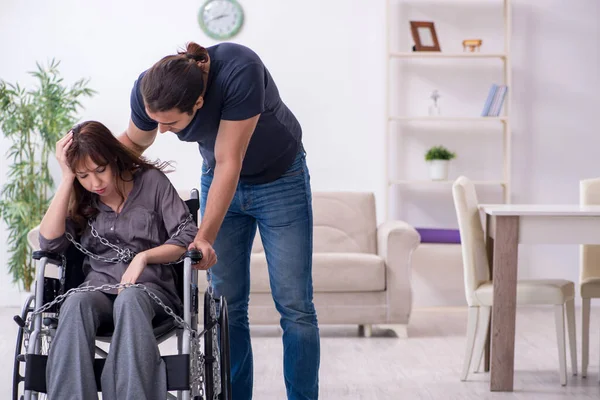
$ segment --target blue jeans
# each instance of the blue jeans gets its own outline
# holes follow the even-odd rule
[[[211,269],[215,295],[225,297],[228,304],[230,332],[231,367],[233,400],[252,399],[253,379],[253,361],[248,314],[248,307],[250,287],[250,258],[252,245],[258,225],[267,260],[271,291],[276,308],[281,315],[280,324],[283,330],[284,366],[284,376],[288,399],[309,400],[318,399],[318,373],[320,361],[320,344],[318,323],[313,301],[312,268],[313,225],[310,179],[304,152],[300,152],[287,172],[274,182],[263,184],[251,184],[239,183],[214,245],[218,261]],[[201,214],[204,215],[208,191],[213,178],[211,171],[203,164],[201,183]]]

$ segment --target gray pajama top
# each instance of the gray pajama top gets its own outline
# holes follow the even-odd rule
[[[120,213],[115,213],[112,209],[96,199],[96,203],[99,213],[92,222],[99,235],[121,248],[128,248],[137,253],[165,244],[187,247],[193,240],[198,230],[194,221],[190,220],[177,236],[170,238],[190,214],[186,203],[181,199],[169,180],[162,171],[152,169],[135,173],[133,187]],[[181,303],[177,294],[175,283],[174,266],[155,264],[148,264],[136,282],[161,291],[179,308]],[[105,284],[118,284],[122,276],[129,264],[124,262],[110,263],[86,257],[83,266],[86,280],[83,285],[99,286]],[[99,239],[92,236],[90,227],[87,225],[79,240],[82,246],[93,253],[108,258],[117,257],[117,253],[109,247],[102,244]],[[63,253],[70,244],[65,234],[50,241],[40,234],[39,238],[41,250]],[[66,231],[75,237],[75,223],[70,219],[66,220]]]

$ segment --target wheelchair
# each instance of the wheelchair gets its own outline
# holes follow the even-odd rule
[[[203,331],[197,331],[199,314],[198,270],[193,269],[192,265],[200,261],[202,256],[200,252],[194,250],[185,252],[184,259],[175,265],[177,290],[183,305],[183,316],[177,315],[154,295],[153,300],[159,302],[171,317],[152,326],[158,345],[176,334],[178,355],[161,355],[166,367],[168,399],[231,400],[229,333],[227,303],[224,297],[215,298],[210,283],[210,272],[207,270],[208,288],[203,297]],[[13,375],[13,400],[46,399],[46,364],[49,350],[60,319],[60,302],[73,291],[86,291],[77,288],[84,280],[82,264],[86,256],[72,244],[63,255],[39,250],[32,253],[37,265],[34,292],[25,302],[19,315],[13,317],[19,326],[16,344]],[[113,326],[100,326],[96,334],[94,367],[97,389],[101,391],[101,375],[107,353],[98,346],[98,342],[110,343]],[[186,202],[196,224],[199,207],[199,194],[195,188]],[[57,265],[58,277],[45,276],[47,263]]]

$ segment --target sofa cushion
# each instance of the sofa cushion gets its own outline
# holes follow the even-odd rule
[[[314,192],[312,196],[313,220],[313,244],[315,253],[325,252],[352,253],[368,253],[375,254],[377,250],[377,234],[375,200],[373,193],[353,192]],[[251,249],[255,254],[264,251],[258,229]]]
[[[358,253],[313,253],[313,292],[368,292],[385,290],[385,264],[383,259],[377,255]],[[251,258],[251,292],[258,293],[270,293],[270,288],[266,258],[264,253],[252,253]]]

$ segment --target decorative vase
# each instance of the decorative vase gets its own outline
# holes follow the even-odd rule
[[[438,91],[439,90],[434,90],[430,97],[433,101],[433,103],[429,106],[428,111],[429,116],[435,117],[440,116],[441,116],[441,109],[437,100],[441,97]]]
[[[433,180],[447,180],[448,176],[448,170],[449,160],[430,160],[429,163],[429,168],[430,178]]]

